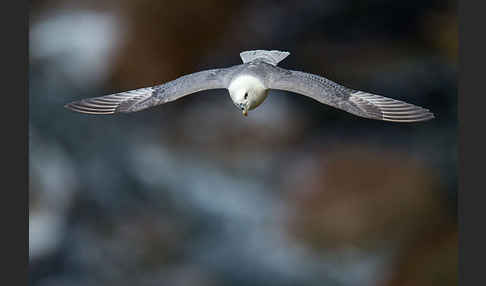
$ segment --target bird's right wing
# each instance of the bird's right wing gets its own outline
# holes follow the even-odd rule
[[[207,70],[189,74],[163,84],[104,96],[84,99],[66,104],[65,107],[74,111],[82,113],[97,114],[129,113],[138,111],[178,99],[182,97],[199,91],[211,89],[227,88],[229,76],[236,66],[228,68]]]
[[[362,91],[355,90],[345,87],[325,78],[316,75],[298,71],[287,70],[279,67],[273,67],[267,84],[271,89],[275,89],[289,91],[310,97],[320,102],[348,112],[358,116],[378,120],[400,122],[412,122],[429,120],[435,116],[427,109],[401,101]]]

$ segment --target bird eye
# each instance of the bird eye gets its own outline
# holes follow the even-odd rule
[[[248,93],[247,91],[244,95],[244,99],[247,99],[248,95]]]

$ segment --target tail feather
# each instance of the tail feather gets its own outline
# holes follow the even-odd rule
[[[275,66],[281,61],[287,57],[290,53],[285,51],[271,50],[272,51],[264,50],[255,50],[251,51],[245,51],[240,53],[240,56],[244,64],[245,63],[246,63],[259,59]]]

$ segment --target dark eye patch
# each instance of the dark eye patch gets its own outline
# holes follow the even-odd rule
[[[248,93],[247,91],[244,95],[244,99],[247,99],[248,95]]]

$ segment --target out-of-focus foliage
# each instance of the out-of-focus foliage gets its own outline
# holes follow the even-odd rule
[[[30,281],[32,285],[379,285],[457,285],[457,231],[456,208],[457,182],[457,5],[455,1],[392,1],[380,0],[358,1],[343,0],[327,1],[153,1],[95,1],[48,0],[32,2],[30,14],[30,73],[29,80],[30,190],[29,219]],[[292,52],[280,65],[322,75],[349,87],[369,91],[430,108],[437,118],[425,123],[404,125],[362,119],[290,93],[273,92],[261,107],[244,117],[233,106],[226,91],[208,91],[138,113],[106,117],[95,117],[70,112],[62,107],[65,102],[162,83],[196,70],[239,64],[239,52],[254,49],[278,49]]]

